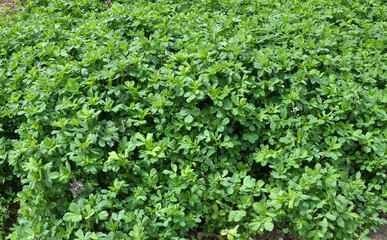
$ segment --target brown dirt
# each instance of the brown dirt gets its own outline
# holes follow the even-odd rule
[[[382,226],[379,232],[370,234],[367,236],[373,240],[386,240],[387,238],[387,225],[383,225],[385,226]]]
[[[269,231],[265,231],[263,235],[259,235],[255,236],[255,239],[258,240],[292,240],[295,238],[291,238],[293,237],[287,235],[283,235],[280,229],[276,226],[275,226],[274,230],[270,232]]]
[[[10,217],[6,223],[5,224],[5,236],[6,236],[12,233],[11,232],[10,227],[11,229],[12,225],[17,223],[17,212],[20,206],[19,207],[19,203],[11,203],[8,209]],[[0,234],[0,238],[1,240],[1,236]]]
[[[283,235],[280,229],[276,226],[272,232],[266,231],[261,235],[252,236],[248,239],[250,240],[295,240],[295,239],[289,236],[285,235]],[[224,236],[219,235],[221,234],[209,233],[201,232],[200,230],[196,229],[191,229],[191,231],[187,234],[186,238],[191,239],[191,237],[195,237],[200,240],[224,240],[228,239]]]
[[[16,7],[16,5],[14,1],[12,0],[0,0],[0,11],[3,11],[7,6],[9,10],[14,10]]]

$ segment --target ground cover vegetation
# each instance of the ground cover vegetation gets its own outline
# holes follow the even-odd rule
[[[298,239],[359,239],[385,222],[381,216],[387,212],[386,159],[387,7],[383,0],[267,0],[195,0],[189,1],[167,0],[112,1],[84,0],[29,0],[20,5],[16,13],[0,22],[0,234],[5,239],[198,239],[198,233],[208,233],[221,239],[259,239],[259,235],[276,227]]]

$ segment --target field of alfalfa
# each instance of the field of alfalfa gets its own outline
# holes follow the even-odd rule
[[[270,232],[281,230],[283,235],[296,239],[367,239],[366,235],[386,222],[383,218],[387,211],[387,6],[384,0],[137,0],[27,0],[1,17],[0,28],[0,239],[228,239],[260,239]]]

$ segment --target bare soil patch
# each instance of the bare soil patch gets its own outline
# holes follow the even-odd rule
[[[8,7],[9,10],[14,10],[16,7],[16,5],[14,1],[12,0],[0,0],[0,11],[2,11],[6,8]]]
[[[373,240],[386,240],[387,238],[387,225],[383,225],[385,226],[382,226],[380,231],[376,233],[373,233],[367,236],[369,237]]]

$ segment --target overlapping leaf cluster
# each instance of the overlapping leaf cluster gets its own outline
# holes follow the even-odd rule
[[[353,239],[383,223],[380,217],[387,212],[386,170],[387,104],[387,8],[383,0],[366,1],[356,0],[293,0],[287,1],[243,0],[179,1],[175,0],[105,1],[31,0],[24,4],[25,8],[10,20],[0,22],[0,190],[2,206],[9,206],[11,199],[20,204],[17,221],[8,239],[44,238],[49,239],[194,239],[197,232],[234,235],[241,240],[273,229],[275,224],[286,233],[305,239]],[[75,194],[71,193],[69,185],[75,178],[85,186]]]

